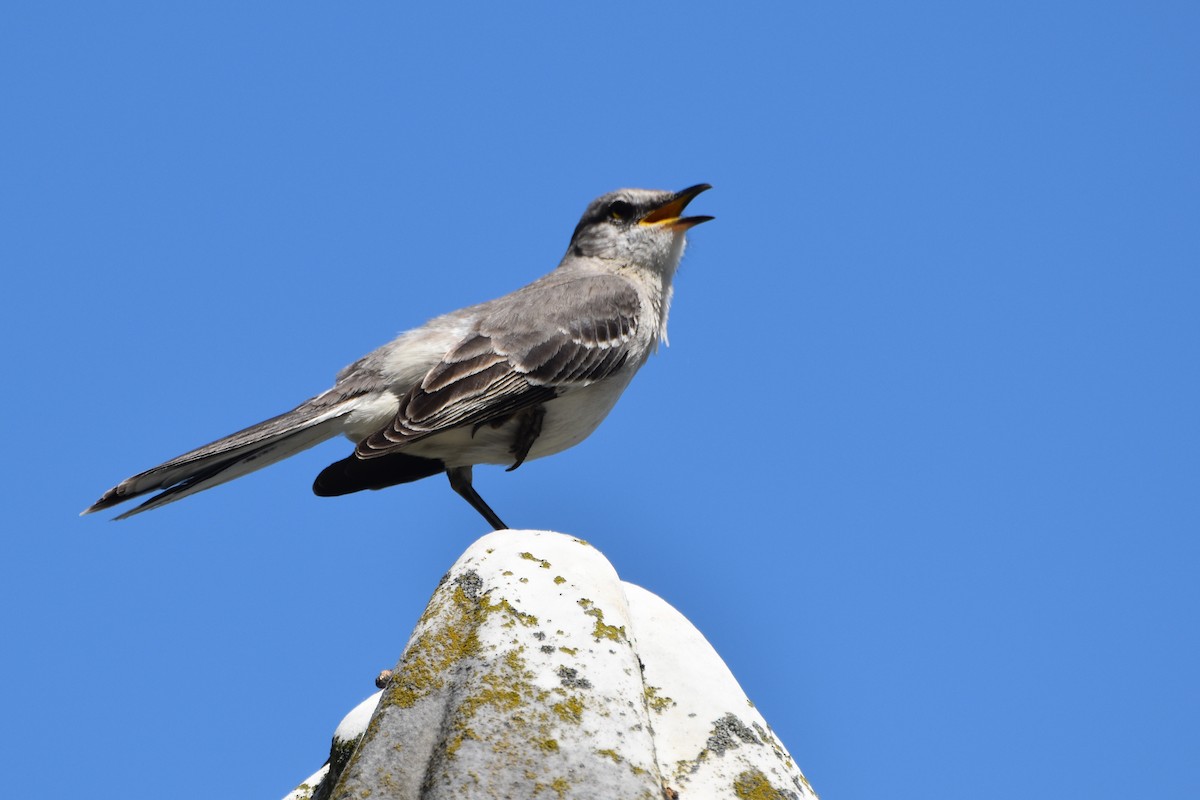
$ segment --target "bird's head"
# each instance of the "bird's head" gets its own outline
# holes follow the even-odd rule
[[[588,206],[574,232],[568,250],[568,256],[606,259],[632,266],[672,273],[682,253],[687,229],[713,218],[709,216],[682,216],[684,209],[697,195],[712,187],[707,184],[699,184],[677,192],[639,189],[621,189],[599,197]]]

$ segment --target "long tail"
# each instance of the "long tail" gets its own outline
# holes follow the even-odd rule
[[[196,449],[125,480],[103,494],[97,502],[81,513],[85,515],[106,509],[130,499],[158,490],[163,491],[115,519],[123,519],[213,487],[275,463],[341,433],[340,419],[354,406],[352,401],[331,404],[322,396],[305,403],[293,410]]]

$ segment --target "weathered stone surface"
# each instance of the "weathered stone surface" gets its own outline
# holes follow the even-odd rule
[[[710,798],[800,799],[817,797],[794,761],[746,695],[721,658],[702,635],[683,615],[657,596],[636,585],[624,583],[632,627],[636,635],[638,653],[645,667],[643,675],[648,706],[651,710],[658,767],[665,783],[687,800],[706,800]],[[786,677],[792,671],[781,663],[779,672]]]
[[[299,786],[286,796],[283,800],[325,800],[330,795],[338,778],[351,757],[367,727],[383,693],[379,690],[361,702],[345,716],[334,732],[329,759],[318,771],[304,781]]]
[[[575,798],[745,797],[762,799],[815,797],[800,772],[704,637],[668,604],[641,588],[623,583],[600,553],[583,541],[550,532],[506,531],[486,535],[465,552],[442,581],[412,635],[386,689],[348,715],[335,736],[331,763],[287,799],[355,798]],[[364,728],[365,709],[375,709]]]

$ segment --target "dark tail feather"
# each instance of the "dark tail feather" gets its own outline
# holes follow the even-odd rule
[[[337,434],[340,425],[335,412],[318,415],[303,406],[297,410],[257,425],[205,446],[128,479],[109,490],[94,504],[82,513],[89,514],[114,506],[125,501],[158,490],[162,490],[142,504],[115,518],[121,519],[155,508],[255,471],[317,444]]]
[[[361,459],[354,454],[325,468],[314,481],[313,490],[316,495],[324,497],[343,495],[367,489],[376,490],[399,484],[411,482],[438,474],[445,470],[445,464],[440,460],[424,458],[397,452],[369,459]]]

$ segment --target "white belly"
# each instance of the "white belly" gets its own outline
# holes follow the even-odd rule
[[[552,455],[574,446],[591,434],[611,410],[637,369],[630,369],[597,384],[572,390],[544,404],[545,412],[541,432],[531,448],[526,460]],[[511,464],[516,460],[512,450],[520,422],[514,419],[497,428],[485,424],[473,433],[470,427],[459,428],[418,441],[404,448],[403,452],[441,460],[449,467],[483,464]]]

